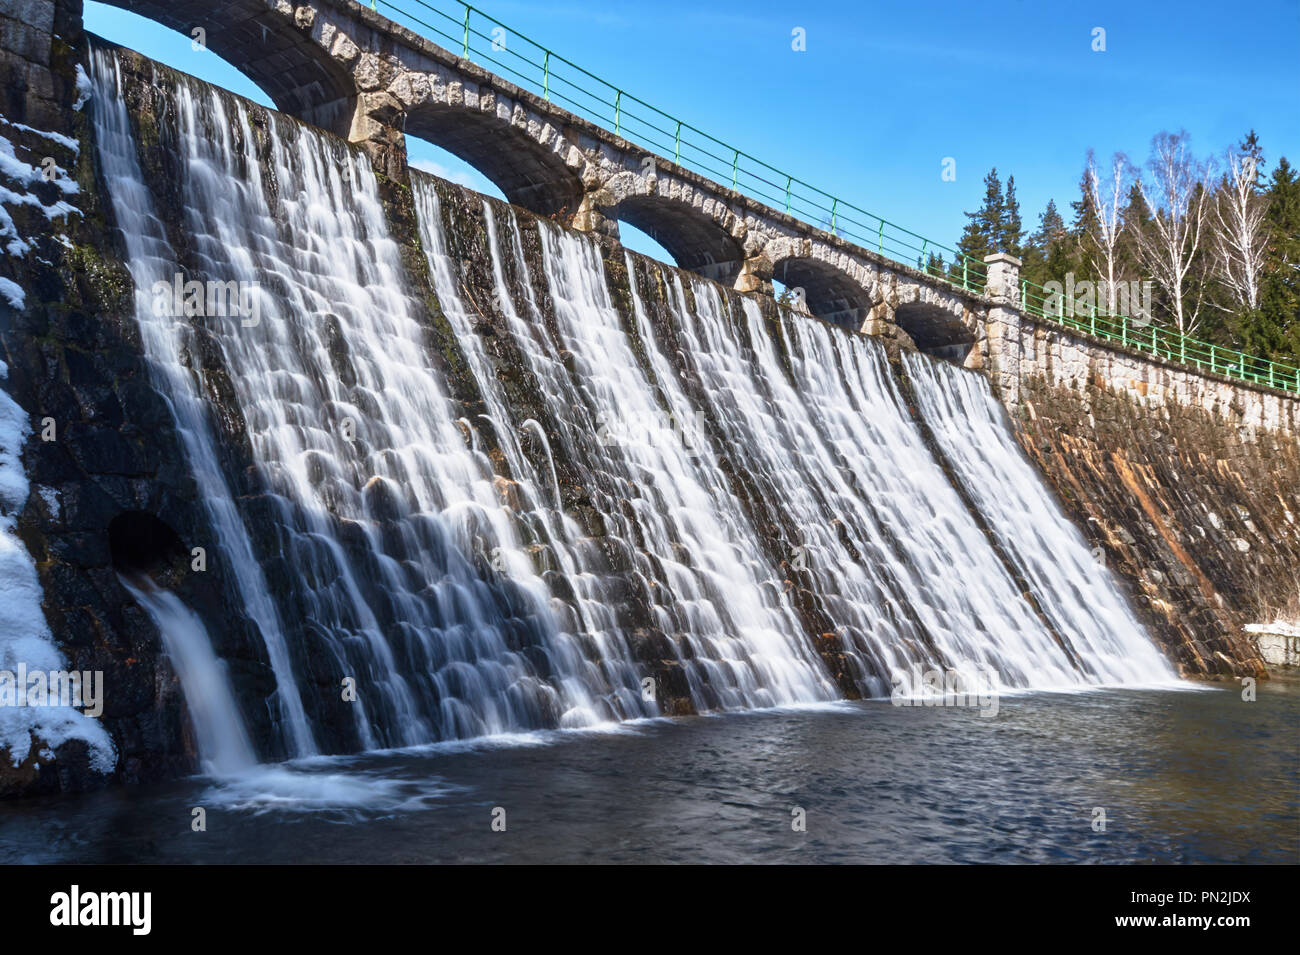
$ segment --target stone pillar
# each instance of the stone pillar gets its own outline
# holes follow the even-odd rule
[[[608,189],[598,183],[593,185],[584,180],[584,194],[577,209],[565,224],[578,231],[591,232],[619,240],[619,224],[617,219],[607,213],[608,209],[614,205],[615,199]]]
[[[396,97],[385,91],[359,93],[347,138],[351,143],[358,143],[365,149],[377,171],[397,182],[409,182],[404,132],[405,111]]]
[[[82,2],[77,0],[0,0],[0,68],[4,81],[4,92],[0,104],[0,113],[11,121],[41,130],[71,134],[68,108],[75,94],[74,70],[82,34]]]
[[[757,292],[774,296],[774,288],[772,282],[774,270],[773,264],[766,254],[760,251],[745,258],[734,283],[734,288],[741,293]]]
[[[986,292],[991,301],[986,320],[986,366],[993,389],[1010,412],[1014,413],[1018,405],[1019,395],[1021,347],[1020,274],[1021,260],[1005,253],[996,253],[984,258],[987,269]]]

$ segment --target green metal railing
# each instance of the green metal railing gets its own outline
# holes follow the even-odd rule
[[[966,291],[983,292],[987,282],[987,265],[951,247],[931,240],[783,172],[620,89],[470,5],[454,0],[441,0],[437,5],[427,0],[370,0],[370,6],[403,26],[533,92],[635,144],[673,158],[674,163],[817,227]],[[1107,317],[1083,323],[1102,337],[1237,378],[1292,391],[1300,391],[1295,368],[1221,349],[1155,326],[1143,326],[1123,317]],[[1033,313],[1071,327],[1080,327],[1074,317],[1048,315],[1040,309]],[[930,255],[943,258],[942,269],[930,266]]]
[[[1094,301],[1071,301],[1064,292],[1054,292],[1032,282],[1022,281],[1020,291],[1021,307],[1025,312],[1143,353],[1228,377],[1291,392],[1300,393],[1300,367],[1268,360],[1194,338],[1146,319],[1114,314]]]

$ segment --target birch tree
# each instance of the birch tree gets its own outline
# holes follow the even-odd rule
[[[1085,180],[1092,202],[1095,218],[1090,237],[1097,250],[1099,270],[1104,273],[1105,306],[1108,313],[1115,316],[1117,309],[1117,284],[1119,280],[1121,250],[1120,241],[1124,224],[1123,211],[1126,205],[1131,175],[1131,164],[1122,153],[1114,153],[1104,181],[1098,170],[1094,152],[1090,149],[1088,153]]]
[[[1258,192],[1256,185],[1258,160],[1254,155],[1229,150],[1226,159],[1228,171],[1214,207],[1216,227],[1214,238],[1214,266],[1216,274],[1232,296],[1235,309],[1253,312],[1259,308],[1261,283],[1265,266],[1268,232],[1266,224],[1267,202]]]
[[[1152,152],[1144,174],[1138,178],[1138,185],[1151,214],[1148,228],[1137,237],[1140,260],[1144,269],[1165,294],[1177,331],[1186,335],[1197,327],[1203,300],[1194,269],[1204,241],[1212,194],[1207,184],[1208,168],[1193,157],[1187,132],[1174,133],[1162,132],[1153,137]]]

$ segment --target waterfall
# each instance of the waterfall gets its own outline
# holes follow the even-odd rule
[[[1110,683],[1170,682],[1174,676],[1171,666],[1151,642],[1116,587],[1099,550],[1090,551],[1080,531],[1067,518],[1017,444],[985,379],[947,364],[908,354],[904,363],[916,386],[917,400],[926,423],[1014,565],[1028,583],[1054,627],[1072,645],[1091,681]]]
[[[276,574],[280,622],[291,621],[304,665],[356,683],[356,701],[338,705],[338,689],[310,698],[317,708],[349,713],[355,732],[330,748],[375,748],[559,725],[582,725],[629,714],[593,700],[579,655],[566,646],[552,616],[546,589],[520,546],[514,519],[501,505],[489,461],[467,447],[417,314],[368,161],[338,141],[275,113],[264,132],[255,131],[244,102],[188,78],[164,76],[170,137],[179,161],[186,276],[252,289],[256,306],[251,317],[198,317],[230,380],[234,405],[267,493],[254,518]],[[149,357],[168,373],[159,386],[173,401],[181,429],[202,435],[201,382],[179,359],[175,339],[189,335],[186,318],[158,317],[139,298],[158,281],[171,282],[177,257],[157,233],[153,200],[135,163],[129,127],[102,138],[101,148],[140,303],[137,313]],[[186,445],[208,501],[228,499],[218,466],[197,438]],[[122,111],[111,54],[98,55],[96,74],[108,117]],[[281,697],[295,697],[299,680],[287,665],[275,668]],[[281,631],[270,614],[257,622],[271,649]],[[236,573],[255,574],[256,559],[232,559]],[[230,521],[229,538],[249,539]]]
[[[864,696],[884,696],[894,684],[907,694],[921,693],[920,674],[937,666],[967,671],[991,667],[1005,686],[1053,686],[1078,682],[1079,676],[1040,625],[929,452],[896,391],[882,350],[875,342],[839,333],[819,321],[786,312],[782,324],[793,371],[793,382],[783,370],[756,303],[746,298],[735,315],[711,283],[692,281],[690,306],[680,276],[667,278],[674,295],[669,323],[680,355],[700,381],[730,451],[754,481],[774,523],[785,523],[785,547],[853,664],[854,683]],[[638,318],[647,324],[638,301]]]
[[[642,696],[628,638],[618,625],[612,606],[616,595],[593,574],[592,545],[574,519],[558,509],[556,472],[547,437],[540,423],[532,419],[516,420],[497,371],[499,359],[488,351],[476,325],[477,317],[461,295],[456,264],[446,250],[445,228],[436,188],[431,179],[413,170],[413,189],[419,220],[421,238],[437,298],[469,362],[488,409],[488,419],[517,486],[522,523],[544,549],[545,556],[575,596],[571,607],[561,604],[555,608],[565,633],[557,636],[570,659],[583,670],[587,685],[598,688],[609,708],[608,715],[623,718],[653,715],[659,710]],[[522,321],[513,304],[490,203],[484,202],[493,266],[493,302],[518,337],[523,334]],[[521,439],[529,433],[544,445],[546,468],[540,474],[532,456],[524,453]],[[584,655],[579,646],[590,647]]]
[[[156,73],[157,145],[133,133],[115,53],[93,51],[97,150],[136,291],[134,316],[155,387],[167,399],[226,572],[277,681],[272,708],[281,749],[292,756],[382,748],[697,711],[745,709],[923,692],[921,670],[990,669],[1005,687],[1042,688],[1164,680],[1172,673],[1025,458],[983,381],[924,356],[905,357],[924,421],[915,418],[882,345],[799,314],[761,309],[758,301],[478,198],[411,175],[422,262],[405,259],[369,159],[337,138],[178,74]],[[232,694],[201,622],[172,594],[135,584],[130,591],[158,623],[186,690],[205,761],[222,772],[256,759],[239,718],[261,704]],[[239,310],[170,309],[171,290],[191,281],[236,291]],[[164,148],[171,182],[153,183],[142,169]]]
[[[132,580],[122,578],[122,583],[152,618],[160,633],[168,656],[180,680],[197,741],[200,758],[204,771],[214,775],[227,776],[250,770],[257,762],[231,689],[224,664],[214,653],[209,635],[202,621],[172,593],[154,586],[147,578]]]
[[[115,54],[97,48],[91,50],[91,71],[95,87],[94,124],[99,159],[117,224],[126,244],[126,262],[134,284],[135,316],[155,387],[166,399],[187,454],[189,467],[236,582],[246,612],[261,632],[278,684],[277,711],[286,730],[288,750],[292,755],[308,755],[317,751],[291,666],[283,628],[229,485],[222,474],[206,401],[182,356],[193,347],[193,333],[185,322],[156,314],[151,293],[155,280],[170,283],[181,270],[139,166],[126,105],[120,93],[121,80]]]
[[[639,362],[607,285],[595,241],[540,224],[545,275],[555,315],[555,347],[570,354],[578,384],[553,374],[570,455],[593,464],[613,481],[600,505],[608,526],[620,527],[627,540],[635,527],[647,565],[644,573],[660,592],[653,597],[661,629],[678,641],[695,698],[709,708],[755,707],[833,699],[834,691],[738,502],[730,494],[716,460],[701,434],[694,410],[678,392],[677,375],[652,376]]]

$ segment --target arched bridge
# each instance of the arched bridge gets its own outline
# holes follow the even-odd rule
[[[380,172],[406,180],[405,134],[423,138],[461,157],[494,182],[511,202],[572,227],[617,237],[619,221],[647,232],[674,256],[680,266],[744,291],[772,291],[772,279],[799,291],[796,297],[811,313],[843,326],[876,333],[901,329],[921,348],[973,366],[997,360],[996,313],[1015,303],[1015,259],[990,267],[989,290],[1004,289],[1002,297],[964,290],[767,205],[653,153],[494,74],[352,0],[234,0],[216,5],[208,0],[106,0],[191,36],[200,27],[208,48],[246,74],[282,111],[365,146]]]

